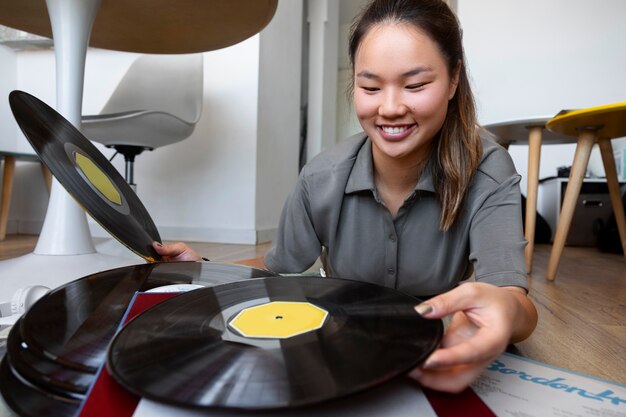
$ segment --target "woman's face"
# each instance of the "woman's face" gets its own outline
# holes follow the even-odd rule
[[[446,62],[435,42],[421,31],[408,24],[381,24],[373,27],[363,38],[355,56],[354,67],[354,102],[356,114],[365,132],[372,140],[374,153],[378,152],[389,157],[420,163],[427,156],[433,138],[442,126],[447,112],[448,102],[454,95],[458,81],[458,73],[451,79]]]

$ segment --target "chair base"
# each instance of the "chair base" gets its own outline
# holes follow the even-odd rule
[[[136,185],[134,182],[134,161],[136,156],[140,154],[145,150],[153,151],[153,148],[146,147],[142,146],[124,145],[107,145],[107,147],[116,149],[115,150],[119,153],[123,155],[125,159],[125,179],[128,184],[136,190]]]

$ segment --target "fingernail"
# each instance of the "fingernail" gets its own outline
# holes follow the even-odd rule
[[[427,360],[422,367],[422,368],[427,369],[432,369],[437,367],[438,365],[439,364],[435,361],[431,360]]]
[[[162,244],[158,242],[155,242],[155,245],[159,247],[162,247]]]
[[[422,371],[417,368],[415,368],[409,372],[408,376],[413,379],[418,380],[422,375]]]
[[[433,310],[432,306],[426,303],[422,303],[414,307],[415,311],[419,314],[423,316],[430,314]]]

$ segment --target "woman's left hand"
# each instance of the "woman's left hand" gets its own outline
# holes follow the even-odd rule
[[[442,318],[452,314],[451,321],[442,340],[440,348],[431,354],[422,367],[414,369],[409,375],[425,387],[448,392],[460,392],[476,379],[483,370],[487,366],[503,352],[508,344],[528,337],[536,325],[537,317],[535,308],[523,289],[516,287],[498,287],[483,283],[465,283],[450,291],[435,297],[415,308],[426,318]]]
[[[201,261],[203,258],[187,245],[181,242],[165,245],[154,241],[152,245],[158,254],[162,256],[162,262],[187,261]]]

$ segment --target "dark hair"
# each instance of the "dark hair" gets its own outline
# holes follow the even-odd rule
[[[363,11],[352,26],[349,44],[349,56],[354,74],[355,57],[362,40],[372,27],[382,24],[410,24],[426,34],[438,45],[440,52],[445,59],[450,77],[459,69],[459,80],[456,93],[449,103],[447,114],[435,144],[433,156],[436,160],[433,166],[433,180],[441,209],[440,228],[446,231],[452,226],[458,217],[473,175],[480,162],[482,154],[482,146],[478,135],[475,105],[466,71],[462,40],[462,32],[456,16],[442,0],[373,0]]]

